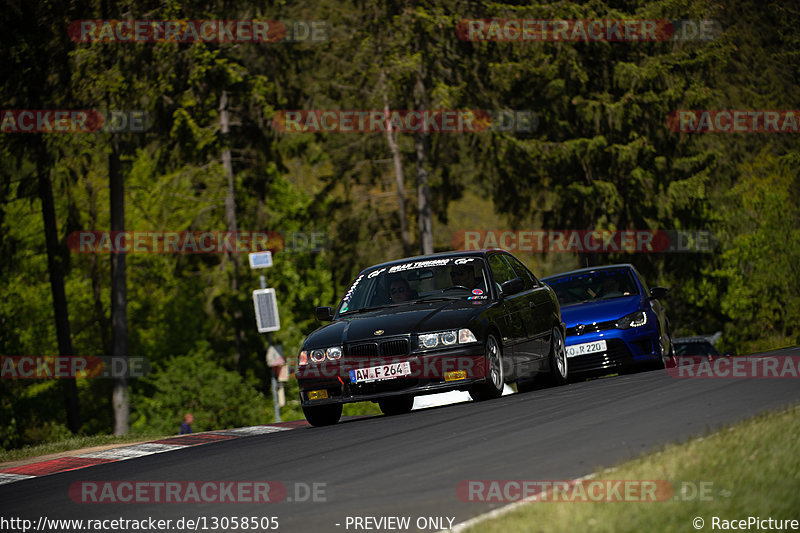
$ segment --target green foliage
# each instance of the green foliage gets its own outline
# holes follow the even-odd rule
[[[526,4],[387,0],[374,4],[330,2],[205,4],[124,1],[114,6],[89,2],[25,3],[8,13],[0,93],[4,109],[141,109],[151,114],[152,126],[145,134],[119,134],[127,228],[139,231],[225,231],[228,182],[220,154],[231,149],[235,211],[239,231],[278,231],[288,238],[324,231],[328,247],[322,252],[287,250],[276,253],[273,269],[251,273],[244,254],[130,254],[127,258],[128,343],[131,355],[148,357],[156,371],[145,379],[132,382],[132,430],[175,433],[184,410],[195,411],[196,429],[268,422],[272,415],[269,371],[263,361],[268,342],[281,343],[288,358],[295,357],[305,335],[320,325],[313,317],[314,306],[335,304],[360,268],[403,255],[393,162],[384,132],[279,134],[270,123],[276,109],[439,109],[532,110],[539,119],[535,131],[428,135],[428,168],[436,249],[450,249],[454,232],[479,229],[655,229],[713,230],[719,243],[713,254],[556,254],[521,257],[541,275],[589,263],[633,261],[651,284],[672,287],[667,305],[676,334],[724,332],[726,347],[738,353],[798,342],[799,152],[794,134],[678,134],[666,127],[666,117],[676,109],[794,109],[800,97],[799,13],[783,4],[743,0],[657,1]],[[109,230],[109,133],[90,134],[2,134],[0,168],[0,355],[48,355],[58,351],[37,172],[53,181],[59,260],[63,263],[72,342],[77,354],[111,354],[110,255],[70,253],[65,242],[72,230]],[[323,43],[75,43],[66,36],[64,20],[97,19],[324,19],[332,37]],[[455,35],[456,24],[467,18],[716,19],[724,32],[715,40],[628,43],[464,42]],[[7,449],[57,437],[65,425],[63,383],[4,380],[0,385],[0,444]],[[112,431],[111,380],[78,382],[85,435]],[[404,210],[412,235],[411,249],[418,250],[415,137],[404,133],[397,136],[406,194]],[[282,328],[268,339],[256,332],[251,295],[262,273],[277,292]],[[283,419],[301,417],[295,382],[289,381]],[[220,133],[220,103],[225,93],[231,121],[228,135]],[[347,407],[345,414],[378,412],[373,403]]]
[[[192,427],[195,432],[268,423],[272,421],[272,412],[267,407],[264,395],[245,382],[237,372],[225,369],[208,343],[204,341],[198,341],[195,349],[186,355],[176,356],[159,365],[153,373],[141,380],[132,399],[137,415],[132,424],[133,431],[166,434],[177,433],[185,412],[193,413],[195,419]]]
[[[743,163],[740,167],[740,182],[726,194],[728,210],[724,211],[722,226],[725,230],[725,244],[720,259],[721,267],[713,273],[726,283],[727,289],[721,300],[721,309],[730,318],[728,334],[737,328],[736,335],[748,342],[736,348],[745,353],[780,346],[800,344],[800,295],[796,289],[800,284],[800,183],[796,155],[778,158],[762,152],[753,162]]]

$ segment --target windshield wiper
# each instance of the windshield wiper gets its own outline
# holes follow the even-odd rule
[[[380,306],[365,307],[357,309],[348,309],[347,311],[340,313],[340,315],[357,314],[363,313],[365,312],[372,311],[388,307],[388,305],[382,305]]]
[[[356,309],[348,309],[347,311],[338,313],[341,315],[359,314],[371,311],[403,305],[423,303],[439,301],[446,301],[459,300],[462,298],[454,297],[440,297],[428,298],[423,298],[402,302],[395,302],[384,305],[367,307]]]

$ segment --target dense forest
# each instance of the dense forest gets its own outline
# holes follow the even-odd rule
[[[633,262],[651,284],[671,288],[666,304],[675,335],[722,333],[721,349],[741,354],[799,343],[800,334],[800,148],[797,125],[792,126],[800,96],[800,6],[789,0],[634,0],[540,3],[408,0],[264,2],[238,1],[6,1],[3,9],[0,174],[0,356],[140,356],[151,363],[147,376],[128,379],[0,379],[0,446],[9,449],[77,434],[175,433],[186,410],[195,413],[195,431],[272,422],[270,372],[264,361],[268,343],[281,344],[291,362],[305,335],[318,326],[313,307],[337,302],[357,271],[376,262],[458,247],[465,232],[655,230],[713,235],[713,246],[681,251],[512,251],[540,277],[578,266]],[[222,249],[207,253],[112,253],[75,247],[81,234],[122,230],[144,232],[261,232],[269,235],[274,267],[251,271],[246,254]],[[651,38],[582,38],[574,21],[659,21]],[[257,332],[251,295],[261,274],[276,291],[282,328],[268,336]],[[91,110],[88,124],[59,132],[40,117],[35,132],[22,129],[22,110]],[[755,112],[750,122],[778,110],[780,127],[725,130],[699,110]],[[322,127],[320,120],[329,110],[398,114],[386,127]],[[454,110],[474,127],[450,128],[414,128],[407,114]],[[538,39],[515,39],[514,24],[490,24],[491,20],[573,21]],[[222,31],[212,40],[192,36],[200,21],[269,21]],[[303,417],[290,379],[283,420]],[[183,21],[160,31],[145,29],[137,41],[134,21]]]

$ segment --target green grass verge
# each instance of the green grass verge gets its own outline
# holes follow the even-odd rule
[[[158,435],[140,434],[121,436],[106,435],[84,436],[77,436],[66,439],[9,450],[0,450],[0,463],[4,462],[13,461],[90,447],[117,444],[124,444],[146,440],[158,440],[166,437]]]
[[[668,445],[658,452],[624,463],[613,469],[597,471],[594,479],[617,480],[667,480],[675,490],[675,501],[639,502],[553,502],[537,501],[522,505],[507,514],[480,522],[466,531],[483,533],[498,532],[633,532],[650,531],[669,532],[712,531],[712,518],[716,516],[722,520],[745,519],[749,517],[800,520],[800,407],[762,415],[686,443]],[[696,517],[703,518],[704,526],[698,529],[692,525]]]

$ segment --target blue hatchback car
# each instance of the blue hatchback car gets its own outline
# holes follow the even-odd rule
[[[649,289],[635,267],[630,264],[617,264],[608,266],[586,268],[542,278],[555,292],[561,306],[562,319],[566,326],[566,347],[570,374],[607,373],[646,367],[663,366],[674,353],[669,322],[660,301],[669,290],[660,286]]]

